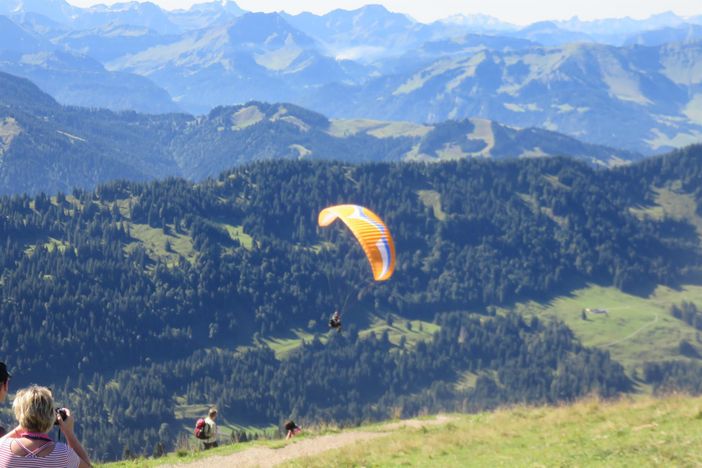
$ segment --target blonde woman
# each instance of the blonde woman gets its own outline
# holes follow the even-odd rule
[[[88,455],[74,434],[74,419],[69,410],[65,408],[55,409],[51,391],[47,388],[34,385],[18,391],[13,403],[13,409],[18,425],[15,429],[0,439],[0,468],[13,467],[74,468],[87,468],[91,466]],[[61,431],[65,436],[67,443],[55,442],[47,435],[56,422],[59,426]]]

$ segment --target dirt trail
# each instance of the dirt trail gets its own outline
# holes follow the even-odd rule
[[[443,424],[451,420],[450,416],[440,415],[434,419],[428,420],[411,419],[381,426],[375,431],[348,431],[337,434],[325,435],[311,439],[295,440],[281,448],[276,449],[264,447],[255,447],[226,456],[215,456],[189,463],[174,465],[164,465],[168,467],[187,467],[194,468],[217,467],[272,467],[301,457],[317,455],[327,451],[336,449],[353,444],[383,437],[403,427],[416,428]]]
[[[656,312],[653,321],[648,322],[630,334],[622,338],[603,345],[603,347],[609,347],[620,343],[628,340],[634,337],[646,329],[656,324],[659,318],[658,312],[657,314]]]

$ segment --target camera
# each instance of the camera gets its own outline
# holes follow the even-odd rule
[[[55,411],[56,415],[60,416],[61,420],[64,421],[66,420],[68,416],[66,410],[63,408],[56,408]],[[54,425],[59,425],[58,421],[57,419],[54,423]]]

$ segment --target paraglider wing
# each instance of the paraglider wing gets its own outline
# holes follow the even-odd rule
[[[328,226],[338,219],[344,222],[354,235],[363,249],[370,263],[375,281],[383,281],[389,279],[393,273],[395,265],[395,251],[394,242],[386,225],[377,215],[365,207],[350,204],[348,205],[339,205],[326,208],[319,213],[318,220],[319,226],[324,227]]]

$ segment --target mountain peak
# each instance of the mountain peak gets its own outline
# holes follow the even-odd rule
[[[414,23],[415,21],[405,14],[397,12],[390,11],[382,5],[378,4],[369,4],[353,10],[336,9],[322,16],[323,17],[333,19],[340,19],[345,18],[348,20],[353,21],[360,16],[366,19],[370,18],[373,20],[388,18],[402,18],[403,21]]]
[[[4,16],[0,15],[0,50],[10,50],[21,53],[34,52],[41,50],[51,49],[54,47],[35,34],[18,25],[10,19]]]
[[[126,2],[115,3],[111,5],[98,4],[87,8],[88,11],[103,12],[124,12],[136,10],[147,11],[152,12],[157,10],[162,11],[160,7],[152,2],[147,1],[145,2],[132,1]]]
[[[531,31],[557,30],[562,29],[554,21],[550,21],[546,20],[547,21],[541,21],[533,23],[525,27],[521,30],[522,32]]]
[[[390,12],[386,7],[381,4],[367,4],[358,9],[361,11],[369,12],[384,13],[390,13]]]
[[[492,29],[497,30],[514,29],[513,25],[503,22],[495,17],[483,14],[454,14],[438,21],[442,23],[467,27],[471,28]]]
[[[368,4],[355,9],[350,9],[338,8],[331,11],[325,15],[321,15],[324,16],[339,13],[357,13],[361,12],[374,13],[386,14],[391,12],[384,7],[383,5],[379,4]]]
[[[676,14],[672,11],[667,11],[656,14],[652,15],[647,19],[651,20],[655,19],[656,20],[678,20],[682,21],[682,18]]]
[[[248,12],[236,18],[232,21],[228,23],[228,30],[235,28],[251,37],[258,37],[257,41],[262,40],[269,36],[272,32],[283,30],[287,32],[295,32],[303,36],[303,34],[295,29],[277,12],[268,13],[262,12]]]
[[[241,15],[247,13],[234,0],[216,0],[210,2],[193,4],[188,11],[201,13],[204,12],[223,12],[236,15]]]
[[[25,13],[38,13],[54,21],[61,23],[69,22],[72,16],[77,9],[63,0],[2,0],[0,3],[0,14],[9,14],[13,15]]]

